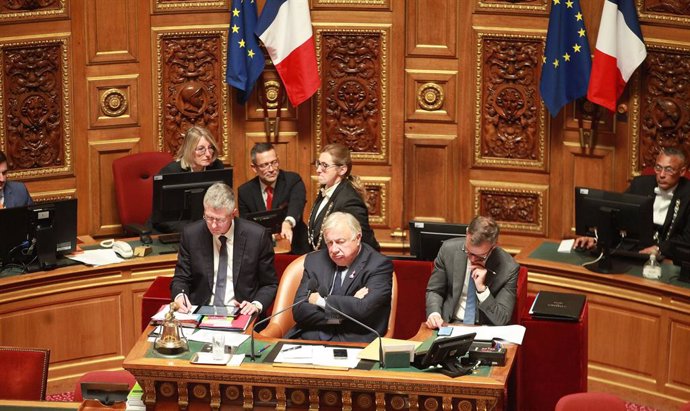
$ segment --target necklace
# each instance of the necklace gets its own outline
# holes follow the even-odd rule
[[[311,210],[309,219],[308,236],[309,245],[311,246],[314,251],[318,250],[320,248],[323,238],[323,225],[322,223],[318,234],[318,240],[315,244],[314,231],[312,225],[312,221],[315,221],[314,213],[319,203],[315,203]],[[331,211],[335,203],[331,202],[326,209],[326,211],[323,220],[327,218]],[[322,202],[326,198],[322,197]]]

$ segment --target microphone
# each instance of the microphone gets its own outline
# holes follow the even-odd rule
[[[327,298],[324,298],[326,306],[338,314],[350,320],[371,332],[373,332],[377,337],[379,341],[379,353],[381,368],[385,368],[385,363],[384,359],[383,350],[382,339],[379,333],[374,329],[360,321],[345,313],[337,309],[328,303]],[[319,292],[322,296],[328,293],[322,288]]]
[[[255,351],[254,336],[254,331],[257,326],[264,323],[274,317],[302,303],[307,300],[311,292],[316,292],[318,286],[318,282],[315,278],[311,278],[308,283],[307,288],[308,288],[306,296],[298,301],[276,312],[257,322],[252,326],[250,342],[250,357],[251,361],[255,361],[256,357]]]

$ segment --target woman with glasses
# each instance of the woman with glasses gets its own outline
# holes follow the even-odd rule
[[[358,177],[352,175],[352,161],[350,151],[347,147],[341,144],[336,143],[325,146],[314,164],[320,189],[311,211],[308,223],[308,239],[310,247],[315,251],[324,247],[322,225],[327,216],[336,211],[348,213],[356,217],[362,228],[362,241],[368,244],[378,251],[380,247],[369,224],[368,217],[368,209],[364,201],[364,189]]]
[[[183,142],[179,148],[174,160],[162,168],[158,173],[160,175],[187,172],[199,172],[210,170],[223,169],[224,165],[217,155],[218,151],[218,146],[215,139],[206,128],[199,126],[192,126],[186,132]],[[185,220],[167,221],[161,221],[163,217],[160,215],[158,210],[153,209],[151,219],[153,228],[158,232],[163,233],[170,233],[179,232],[189,221]]]

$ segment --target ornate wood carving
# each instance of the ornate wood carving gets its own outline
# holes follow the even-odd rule
[[[69,80],[67,74],[67,52],[66,39],[20,43],[1,45],[3,72],[0,78],[0,89],[3,93],[0,97],[0,106],[4,113],[0,120],[5,138],[1,145],[6,151],[9,168],[21,175],[53,174],[68,171],[71,167]]]
[[[680,15],[690,16],[690,0],[649,0],[645,2],[645,9],[651,11],[671,14]]]
[[[230,6],[230,0],[154,0],[153,4],[154,12],[181,12],[185,10],[192,10],[196,11],[203,10],[217,10],[219,11],[228,10]]]
[[[372,226],[385,226],[389,223],[388,218],[388,195],[390,188],[390,177],[363,177],[362,181],[364,185],[366,198],[365,199],[369,214],[369,221]]]
[[[57,16],[67,16],[66,4],[66,0],[0,0],[0,21],[5,20],[18,20],[29,19],[34,20],[42,18],[53,18]]]
[[[642,71],[641,101],[640,114],[639,169],[654,165],[655,159],[660,147],[672,146],[677,147],[683,147],[686,151],[690,150],[690,50],[650,49]]]
[[[223,82],[226,64],[226,30],[218,31],[159,33],[158,38],[158,91],[159,95],[158,106],[160,115],[159,122],[159,149],[175,153],[181,144],[187,129],[193,125],[205,126],[216,138],[223,148],[221,158],[229,152],[227,132],[227,88]]]
[[[671,24],[687,26],[690,22],[690,0],[637,0],[637,8],[639,12],[640,19],[643,21],[656,21],[665,24]]]
[[[319,65],[323,84],[318,96],[317,131],[317,152],[325,145],[332,143],[342,143],[351,149],[354,159],[375,160],[385,160],[387,155],[387,86],[388,78],[387,67],[386,32],[382,30],[343,30],[335,31],[317,30],[317,52],[320,57]]]
[[[474,155],[475,164],[480,165],[527,168],[545,168],[545,112],[538,93],[538,81],[540,74],[539,56],[543,54],[543,41],[539,37],[490,35],[479,34],[478,45],[481,56],[478,61],[476,116],[476,127]]]
[[[474,193],[474,215],[481,215],[490,216],[496,220],[504,231],[546,235],[546,223],[544,219],[547,214],[548,187],[541,185],[489,182],[491,181],[478,181],[470,180]]]

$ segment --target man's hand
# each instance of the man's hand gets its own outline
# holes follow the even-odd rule
[[[310,304],[312,304],[316,305],[317,302],[320,297],[321,299],[321,295],[317,292],[312,292],[314,293],[310,293],[309,298],[308,300]]]
[[[252,303],[247,301],[243,301],[243,302],[238,304],[237,301],[231,301],[233,302],[235,306],[239,306],[240,310],[240,314],[245,315],[253,315],[253,314],[258,312],[259,310],[257,306]]]
[[[191,310],[191,305],[186,295],[184,294],[180,294],[175,298],[174,302],[178,305],[178,309],[177,311],[183,314],[189,313]]]
[[[291,244],[292,242],[293,236],[293,232],[292,225],[287,221],[283,221],[281,231],[281,237],[288,240]]]
[[[477,266],[473,266],[470,270],[471,279],[474,281],[477,292],[480,293],[484,292],[486,289],[486,276],[488,271],[485,267]]]
[[[366,287],[362,287],[364,288],[359,289],[354,295],[355,298],[362,299],[368,294],[368,288]]]
[[[643,249],[639,251],[642,254],[651,254],[653,253],[657,255],[657,258],[660,254],[660,251],[658,246],[654,245]]]
[[[427,328],[434,329],[441,327],[443,324],[443,320],[440,314],[436,312],[432,312],[428,317],[426,321]]]
[[[593,249],[596,245],[596,239],[593,237],[582,236],[584,237],[579,237],[575,239],[573,246],[573,248],[580,249],[588,249],[586,250]]]

